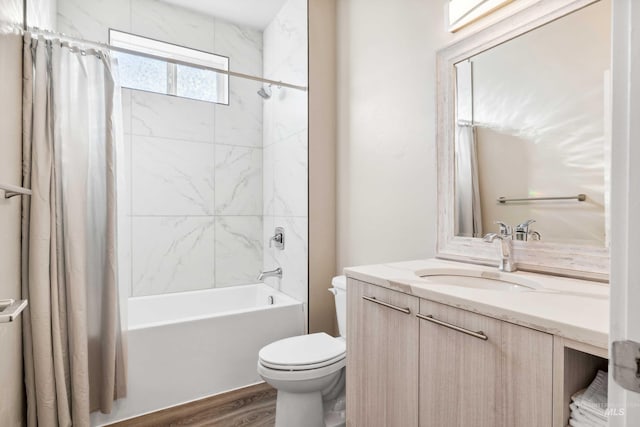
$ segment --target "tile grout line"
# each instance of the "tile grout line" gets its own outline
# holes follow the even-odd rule
[[[225,146],[243,148],[261,150],[265,147],[259,146],[245,145],[216,142],[205,141],[199,140],[191,140],[182,138],[178,138],[145,134],[139,134],[131,132],[124,134],[133,137],[137,137],[149,139],[162,140],[166,141],[187,143],[200,144],[219,146]],[[272,143],[269,147],[273,145]]]

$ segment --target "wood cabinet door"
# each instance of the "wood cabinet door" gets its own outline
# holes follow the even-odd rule
[[[501,373],[501,321],[433,302],[420,300],[420,315],[431,320],[420,319],[420,427],[497,427],[502,425]],[[472,332],[477,335],[470,335],[464,331]],[[486,336],[486,340],[479,337]]]
[[[419,354],[417,313],[419,305],[419,298],[380,287],[349,279],[347,289],[348,318],[347,323],[347,376],[346,380],[347,396],[347,425],[353,427],[411,427],[418,426],[418,360]]]
[[[503,426],[534,427],[553,426],[553,335],[509,323],[502,322],[502,338],[503,404]]]
[[[543,427],[552,425],[553,387],[552,383],[553,343],[552,335],[437,303],[420,300],[420,316],[429,317],[420,321],[420,426],[427,427]]]

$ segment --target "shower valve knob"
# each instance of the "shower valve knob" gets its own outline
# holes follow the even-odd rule
[[[271,248],[273,243],[275,247],[275,248],[281,250],[285,249],[284,248],[284,228],[282,227],[276,227],[274,235],[269,240],[269,247]]]

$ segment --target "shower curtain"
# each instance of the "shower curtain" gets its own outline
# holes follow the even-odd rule
[[[69,46],[66,42],[36,37],[26,33],[24,46],[23,141],[23,182],[34,191],[31,200],[23,198],[23,295],[30,303],[24,319],[24,352],[28,426],[89,426],[91,410],[111,411],[113,400],[126,395],[125,346],[121,326],[118,293],[116,239],[117,232],[116,179],[116,124],[119,119],[114,111],[119,95],[109,53]]]
[[[477,145],[474,126],[470,124],[458,124],[457,128],[458,132],[456,140],[456,209],[458,221],[457,228],[457,234],[470,237],[482,237],[483,233],[481,204],[479,182]]]

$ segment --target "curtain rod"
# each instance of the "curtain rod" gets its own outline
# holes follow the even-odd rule
[[[459,120],[455,123],[459,126],[466,126],[475,127],[479,127],[479,124],[478,124],[473,121],[463,120]]]
[[[224,74],[229,76],[242,78],[281,87],[285,87],[306,92],[308,89],[307,87],[264,78],[214,67],[206,66],[189,62],[141,52],[124,48],[113,46],[109,44],[81,39],[52,31],[29,26],[27,31],[31,33],[62,38],[73,42],[87,44],[101,47],[101,48],[117,52],[139,56],[151,59],[208,71]]]

